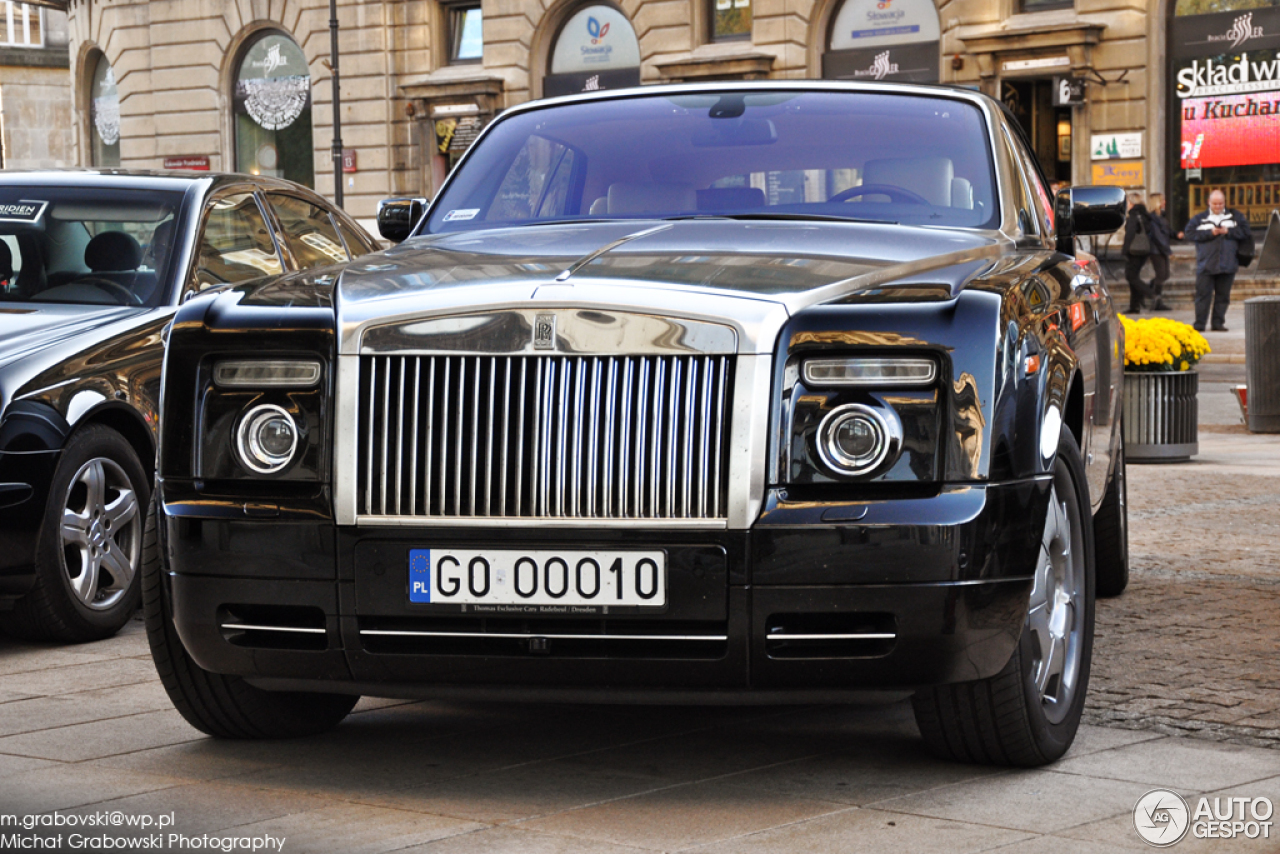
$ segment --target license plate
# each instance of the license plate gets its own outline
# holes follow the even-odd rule
[[[487,606],[528,606],[661,608],[666,606],[667,575],[664,551],[470,550],[447,548],[411,549],[409,555],[409,601],[415,603]]]

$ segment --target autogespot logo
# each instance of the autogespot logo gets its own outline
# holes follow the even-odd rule
[[[1188,831],[1190,823],[1190,810],[1185,800],[1175,792],[1162,789],[1155,789],[1144,794],[1135,805],[1133,817],[1135,828],[1144,841],[1156,847],[1169,847],[1181,841]]]

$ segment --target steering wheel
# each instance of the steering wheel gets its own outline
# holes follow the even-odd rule
[[[827,202],[843,202],[855,197],[873,194],[888,195],[892,201],[900,201],[912,204],[929,205],[931,204],[927,199],[909,190],[896,185],[881,183],[866,183],[844,190],[828,198]]]
[[[118,283],[102,277],[92,276],[76,279],[72,284],[83,284],[98,288],[107,292],[116,297],[120,305],[143,305],[141,298],[136,294]]]

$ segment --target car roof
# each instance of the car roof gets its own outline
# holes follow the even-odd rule
[[[977,90],[953,84],[937,84],[801,79],[775,79],[771,80],[743,80],[658,84],[650,84],[627,88],[590,91],[525,102],[507,109],[504,115],[553,105],[641,97],[765,91],[872,93],[949,98],[969,102],[993,110],[998,109],[998,102]]]
[[[267,190],[287,190],[304,193],[317,199],[324,199],[309,188],[283,179],[239,173],[166,170],[135,170],[80,168],[67,169],[5,170],[0,173],[0,186],[21,186],[25,187],[48,186],[81,187],[100,189],[120,188],[185,192],[193,188],[203,188],[208,192],[221,187],[248,183]]]

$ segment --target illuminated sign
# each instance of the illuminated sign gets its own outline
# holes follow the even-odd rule
[[[1248,94],[1182,100],[1179,106],[1182,111],[1180,164],[1184,169],[1276,163],[1280,158],[1280,90],[1266,93]]]

